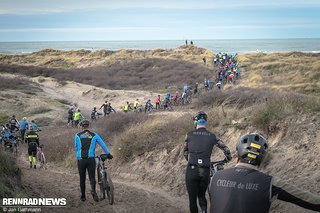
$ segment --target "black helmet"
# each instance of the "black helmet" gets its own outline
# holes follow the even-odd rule
[[[194,116],[193,115],[193,120],[196,121],[201,119],[205,119],[203,120],[207,121],[207,114],[205,112],[201,111],[199,112]]]
[[[240,162],[247,163],[257,166],[259,166],[264,158],[267,152],[268,144],[267,140],[261,135],[257,133],[251,133],[241,136],[236,145],[236,149],[238,157],[240,160]]]
[[[83,120],[78,124],[82,127],[86,127],[84,128],[89,127],[90,123],[88,120]]]

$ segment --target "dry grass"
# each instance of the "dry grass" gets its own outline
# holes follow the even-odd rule
[[[288,91],[293,90],[302,93],[320,96],[320,54],[305,53],[297,52],[289,52],[291,53],[255,54],[247,54],[238,56],[238,59],[244,69],[243,76],[247,79],[242,82],[243,85],[255,88],[259,88],[263,87],[270,88],[274,88]]]
[[[21,172],[18,167],[16,163],[16,160],[10,155],[2,150],[0,150],[0,198],[7,197],[14,197],[21,192]]]
[[[80,67],[103,66],[108,66],[121,63],[127,60],[136,60],[148,58],[157,58],[179,60],[202,64],[202,58],[206,57],[209,59],[213,57],[213,52],[205,49],[194,46],[182,46],[177,48],[168,50],[160,49],[148,50],[144,51],[138,50],[128,50],[110,51],[106,50],[92,51],[86,50],[68,51],[64,51],[49,49],[45,49],[41,51],[23,55],[0,55],[0,64],[15,65],[38,66],[50,68],[62,68],[66,69]]]
[[[0,76],[0,90],[12,90],[35,91],[39,91],[36,85],[32,82],[26,78],[16,77],[12,78],[10,77]]]
[[[118,160],[122,162],[127,162],[133,160],[135,156],[139,156],[147,152],[165,149],[169,152],[180,143],[184,142],[184,137],[188,131],[192,130],[193,123],[190,115],[185,115],[182,117],[175,118],[169,117],[159,117],[157,116],[149,119],[143,123],[137,124],[139,125],[132,126],[125,131],[118,137],[115,140],[115,145],[114,150],[116,154]]]
[[[244,88],[240,87],[223,91],[218,91],[214,93],[206,93],[201,96],[198,101],[193,104],[198,107],[214,107],[219,114],[218,120],[222,123],[229,124],[234,120],[246,120],[244,126],[250,125],[268,134],[274,133],[278,130],[281,123],[286,117],[293,116],[298,114],[320,112],[320,100],[319,98],[292,92],[283,92],[273,89],[262,89]],[[238,126],[239,128],[243,128],[243,126]]]
[[[0,72],[26,75],[32,77],[38,76],[53,77],[62,82],[68,80],[92,85],[100,87],[115,89],[159,89],[171,87],[181,87],[186,83],[202,82],[204,78],[212,75],[210,70],[198,64],[189,62],[182,62],[178,60],[164,59],[156,59],[151,59],[125,60],[118,64],[113,64],[107,67],[106,66],[71,69],[65,70],[48,68],[11,66],[6,65],[0,66]]]

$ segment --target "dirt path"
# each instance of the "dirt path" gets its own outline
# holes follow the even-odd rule
[[[86,192],[87,198],[87,202],[81,202],[79,198],[80,193],[79,184],[79,177],[76,169],[68,170],[51,164],[47,170],[41,169],[32,169],[28,168],[28,163],[26,155],[25,147],[23,147],[20,153],[22,153],[19,159],[23,175],[22,180],[29,197],[40,197],[63,198],[67,198],[67,207],[51,208],[42,208],[42,212],[113,212],[117,213],[126,212],[137,212],[141,213],[146,212],[187,212],[187,201],[170,195],[164,191],[147,185],[142,185],[138,183],[134,183],[112,177],[115,187],[115,204],[111,206],[106,201],[94,202],[90,194],[90,190],[89,181],[87,180]]]

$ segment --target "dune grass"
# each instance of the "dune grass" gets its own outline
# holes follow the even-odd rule
[[[0,198],[9,197],[14,197],[21,192],[21,172],[16,163],[16,161],[13,156],[7,153],[2,150],[0,150]]]
[[[149,59],[126,60],[118,64],[113,64],[109,66],[98,66],[83,68],[74,68],[66,70],[59,69],[24,66],[0,65],[0,72],[26,75],[31,77],[42,76],[55,78],[62,84],[67,80],[83,83],[105,88],[116,89],[150,89],[154,90],[172,87],[182,87],[184,84],[189,83],[202,82],[204,78],[212,76],[212,70],[206,68],[199,64],[188,62],[183,62],[178,60],[166,59],[153,58]]]
[[[241,83],[243,85],[255,88],[263,87],[279,89],[289,91],[294,91],[306,94],[312,94],[310,95],[320,96],[320,54],[295,52],[288,53],[280,53],[264,54],[260,53],[256,54],[249,54],[239,55],[238,59],[242,67],[246,71],[242,73],[247,79]]]

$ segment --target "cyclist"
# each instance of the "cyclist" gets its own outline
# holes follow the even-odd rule
[[[106,100],[104,104],[103,103],[99,109],[100,111],[103,107],[104,115],[105,117],[107,115],[107,111],[108,101]]]
[[[95,107],[94,107],[91,113],[91,120],[94,121],[92,120],[97,120],[97,116],[103,115],[102,114],[97,112],[97,108]]]
[[[28,124],[27,119],[26,117],[22,117],[24,118],[20,121],[19,122],[19,126],[21,137],[23,143],[24,141],[25,135],[27,128],[28,130]]]
[[[232,159],[230,151],[228,147],[214,134],[210,132],[206,129],[207,119],[207,115],[203,112],[199,112],[196,116],[197,123],[196,130],[187,133],[186,139],[184,145],[184,155],[188,163],[186,173],[186,184],[189,197],[189,207],[191,213],[198,213],[197,199],[199,199],[199,202],[202,212],[207,212],[207,201],[205,195],[206,191],[208,187],[210,176],[210,159],[213,149],[215,145],[223,151],[226,158],[226,163]]]
[[[156,98],[155,102],[156,104],[156,110],[160,109],[159,110],[161,109],[160,104],[161,106],[161,99],[159,94]]]
[[[268,142],[262,135],[255,133],[252,133],[241,136],[237,143],[236,147],[238,159],[236,167],[218,171],[213,177],[210,190],[211,198],[211,204],[210,213],[253,213],[260,212],[267,213],[274,198],[295,204],[307,209],[316,211],[320,211],[320,196],[312,194],[309,192],[302,190],[283,181],[278,178],[259,172],[258,169],[266,155],[268,150]]]
[[[145,107],[145,113],[148,112],[152,111],[153,110],[153,106],[150,99],[146,102]]]
[[[109,159],[112,159],[113,157],[110,152],[105,143],[97,133],[88,130],[90,123],[88,120],[84,120],[79,124],[83,131],[75,134],[74,142],[74,146],[76,150],[76,154],[79,174],[80,177],[81,201],[86,201],[85,190],[86,171],[88,171],[89,178],[91,187],[91,194],[93,197],[94,201],[98,202],[99,200],[98,196],[96,192],[95,168],[96,164],[95,159],[95,153],[96,145],[99,144],[107,155]]]
[[[37,149],[39,146],[39,135],[33,130],[31,126],[29,128],[30,131],[26,133],[26,134],[25,138],[28,145],[28,153],[30,165],[30,168],[32,168],[36,169],[37,157],[36,159],[37,153]]]
[[[125,107],[124,105],[123,109],[126,114],[129,110],[133,110],[132,109],[129,102],[127,100]]]
[[[70,126],[70,122],[73,127],[74,119],[73,121],[74,114],[74,110],[71,106],[68,111],[68,124],[66,125]]]
[[[110,102],[109,102],[106,108],[106,114],[108,115],[112,112],[116,113],[116,112],[113,107],[112,107]]]
[[[220,91],[221,87],[221,81],[218,81],[216,84],[217,87]]]
[[[14,145],[11,143],[9,143],[13,140],[15,140],[15,136],[14,135],[11,131],[10,128],[10,124],[7,124],[6,126],[2,128],[1,138],[1,141],[5,142],[4,143],[4,147],[10,147],[10,148]]]
[[[77,127],[79,123],[83,118],[82,114],[81,113],[80,109],[79,109],[74,113],[74,117],[73,118],[75,126]]]
[[[35,120],[32,120],[32,121],[28,123],[29,130],[30,130],[30,126],[32,130],[36,132],[40,132],[41,130],[37,124],[36,124]]]
[[[198,82],[196,82],[194,89],[194,95],[198,94]]]
[[[9,120],[8,122],[10,126],[10,130],[12,131],[17,130],[19,130],[18,126],[19,128],[19,123],[15,116],[16,115],[12,115],[12,116]]]
[[[135,99],[137,100],[135,101],[133,106],[135,111],[138,112],[138,106],[140,106],[140,104],[139,99]]]

